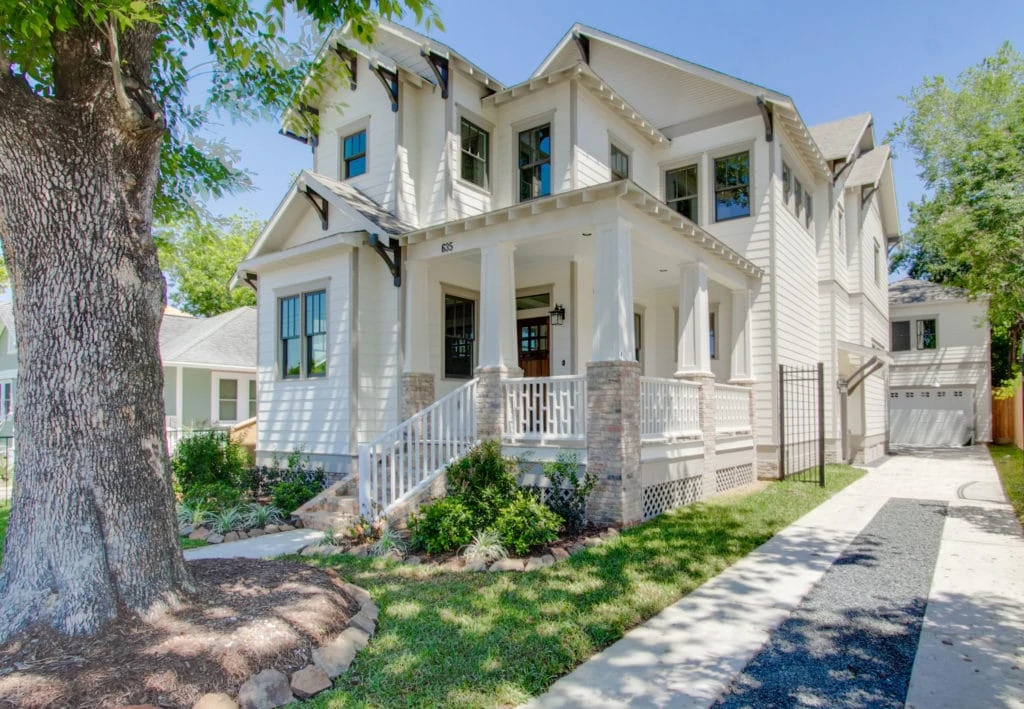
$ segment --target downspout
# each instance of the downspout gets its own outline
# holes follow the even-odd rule
[[[777,148],[776,141],[768,141],[769,167],[769,179],[768,183],[769,197],[768,205],[769,215],[769,227],[768,236],[769,240],[770,318],[770,349],[771,355],[770,382],[772,402],[779,402],[779,383],[776,375],[779,365],[777,324],[778,302],[777,292],[778,278],[776,234],[776,203],[775,182],[776,154]],[[771,444],[779,447],[779,428],[780,422],[773,422],[771,440]]]

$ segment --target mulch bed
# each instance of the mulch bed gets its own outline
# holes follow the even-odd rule
[[[47,629],[35,629],[22,634],[0,648],[0,707],[110,707],[128,704],[150,704],[169,707],[191,707],[200,696],[211,691],[234,695],[244,680],[263,669],[274,668],[287,674],[311,663],[311,650],[345,627],[349,618],[358,613],[358,604],[337,585],[335,573],[292,562],[211,559],[187,562],[199,589],[182,607],[166,610],[145,621],[135,618],[119,619],[108,625],[101,634],[85,638],[67,638]]]

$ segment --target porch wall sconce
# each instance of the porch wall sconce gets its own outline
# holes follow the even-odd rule
[[[559,326],[564,323],[565,315],[565,308],[560,304],[556,303],[553,309],[549,313],[551,317],[551,324],[554,326]]]

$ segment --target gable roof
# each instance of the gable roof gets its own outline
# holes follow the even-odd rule
[[[220,367],[256,369],[256,332],[257,328],[256,307],[242,307],[210,318],[199,318],[188,316],[165,314],[161,325],[160,342],[161,358],[165,366],[198,366],[213,369]]]
[[[13,312],[13,304],[10,300],[5,302],[0,302],[0,325],[8,331],[8,351],[13,352],[16,348],[16,341],[15,324]]]
[[[889,285],[889,299],[890,305],[912,304],[932,302],[955,301],[968,301],[969,295],[966,290],[958,287],[943,285],[924,280],[906,278]],[[988,295],[981,298],[987,300]]]
[[[851,160],[865,132],[871,124],[873,119],[870,113],[862,113],[829,122],[815,125],[808,128],[811,134],[824,156],[828,160]]]
[[[890,145],[885,144],[861,154],[854,163],[846,183],[846,187],[855,187],[868,185],[877,186],[881,179],[891,154]]]

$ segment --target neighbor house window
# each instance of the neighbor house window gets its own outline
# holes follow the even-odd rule
[[[327,375],[327,344],[326,291],[321,290],[280,299],[280,336],[279,355],[281,367],[282,378],[321,377]]]
[[[666,172],[666,185],[665,192],[667,204],[681,215],[694,222],[698,222],[698,168],[696,164]]]
[[[932,349],[936,349],[937,345],[936,328],[936,319],[923,319],[916,321],[917,349],[921,350]]]
[[[13,390],[12,382],[8,381],[0,384],[0,420],[6,419],[11,415],[13,408],[13,398],[12,394]]]
[[[813,197],[809,191],[805,193],[805,227],[810,229],[813,222]]]
[[[238,411],[238,387],[239,383],[237,379],[220,379],[218,389],[218,421],[235,421],[239,420]]]
[[[471,378],[473,370],[473,344],[475,337],[475,301],[446,293],[445,299],[444,364],[444,377],[449,378]]]
[[[253,417],[257,415],[257,388],[255,380],[249,380],[248,385],[249,409],[249,416]]]
[[[611,177],[612,181],[626,179],[630,177],[630,158],[628,154],[612,143],[610,158]]]
[[[519,200],[523,201],[551,194],[551,135],[550,124],[546,124],[519,133],[518,150],[519,182]]]
[[[323,289],[312,293],[308,293],[304,295],[305,329],[306,375],[312,377],[321,377],[327,374],[327,346],[326,293]]]
[[[750,161],[749,152],[743,152],[715,159],[714,163],[715,183],[715,220],[720,221],[749,216],[750,212],[749,174]]]
[[[784,203],[788,206],[790,202],[790,198],[792,193],[792,175],[790,167],[783,161],[782,172],[783,194]]]
[[[344,164],[343,175],[345,179],[364,174],[366,170],[366,129],[348,136],[343,139],[343,158]]]
[[[895,321],[891,323],[891,348],[893,352],[908,351],[911,349],[910,330],[910,321]]]
[[[461,175],[462,179],[487,189],[489,172],[489,133],[466,119],[461,118]]]

